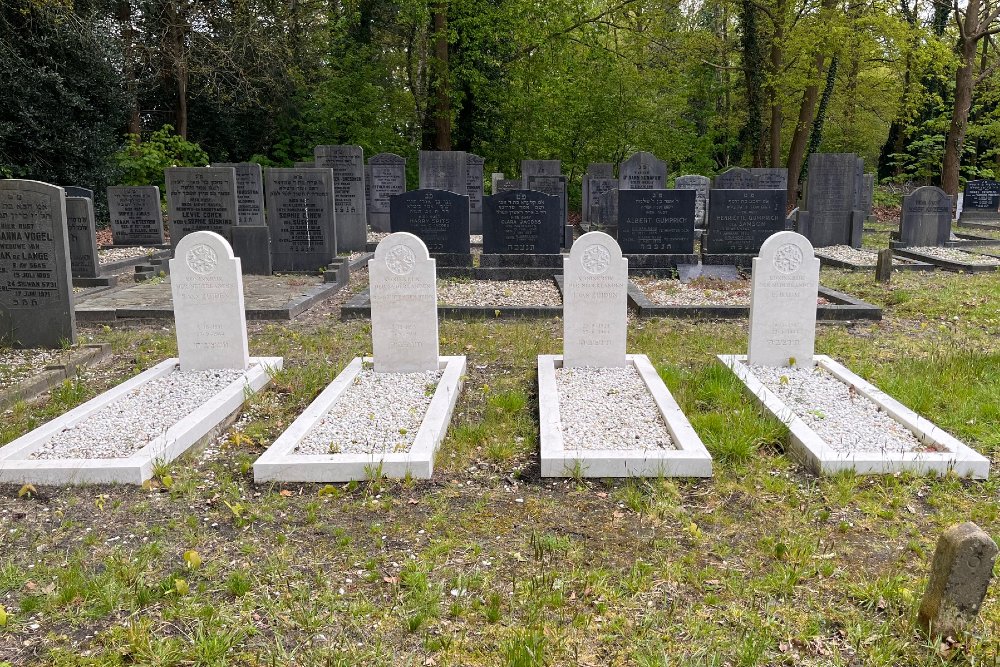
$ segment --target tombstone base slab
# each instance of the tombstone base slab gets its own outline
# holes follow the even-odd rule
[[[540,355],[538,359],[541,472],[542,477],[693,477],[712,477],[712,460],[697,434],[646,356],[628,354],[625,362],[635,367],[657,406],[676,448],[671,450],[600,450],[575,448],[564,440],[559,409],[559,398],[555,371],[562,366],[562,355]]]
[[[45,391],[62,383],[65,379],[72,378],[81,367],[92,367],[102,362],[112,355],[111,345],[106,343],[82,345],[79,349],[70,351],[67,359],[57,364],[49,364],[40,372],[14,385],[0,391],[0,410],[4,410],[20,401],[30,401]]]
[[[431,253],[430,256],[436,260],[437,267],[473,267],[473,257],[471,253]]]
[[[893,248],[894,254],[921,262],[931,264],[944,270],[954,272],[975,273],[994,272],[1000,270],[1000,266],[994,265],[990,265],[974,264],[952,261],[913,251],[903,248]]]
[[[295,449],[301,441],[325,416],[362,370],[365,362],[371,363],[371,359],[355,358],[253,465],[255,483],[276,482],[341,482],[370,479],[376,470],[386,477],[400,479],[408,476],[419,479],[429,479],[432,475],[435,454],[446,433],[453,411],[462,388],[466,365],[465,356],[441,356],[438,365],[443,373],[411,447],[407,453],[382,452],[366,454],[332,454],[316,455],[296,454]]]
[[[507,268],[516,267],[556,269],[562,272],[564,255],[560,254],[481,254],[479,267],[484,268]]]
[[[151,477],[154,463],[171,461],[213,433],[242,407],[247,397],[247,389],[258,391],[269,383],[272,371],[282,368],[283,359],[279,357],[253,357],[244,375],[219,392],[200,407],[168,428],[162,435],[128,457],[95,459],[32,459],[27,456],[60,431],[81,421],[150,381],[170,374],[178,367],[179,359],[168,359],[21,437],[0,449],[0,483],[64,484],[99,484],[114,483],[140,485]]]
[[[74,288],[105,287],[115,287],[118,283],[118,276],[112,275],[111,276],[89,277],[74,277],[72,280]]]
[[[754,398],[789,429],[789,453],[816,474],[830,475],[849,470],[859,474],[891,474],[906,471],[922,474],[933,473],[942,476],[952,471],[959,476],[985,480],[989,472],[990,461],[932,423],[917,414],[826,355],[815,355],[813,361],[841,382],[854,387],[857,393],[874,403],[891,418],[909,430],[924,444],[944,451],[897,452],[893,453],[864,451],[846,453],[834,450],[790,408],[754,376],[752,368],[746,364],[746,355],[719,355],[718,359],[735,374]]]
[[[709,265],[716,265],[723,264],[736,266],[739,268],[751,268],[753,258],[757,256],[754,254],[731,253],[733,254],[717,253],[705,253],[703,252],[701,256],[701,263]]]
[[[683,265],[697,264],[699,259],[698,254],[623,254],[628,260],[629,273],[633,275],[671,275],[675,273],[678,266]]]

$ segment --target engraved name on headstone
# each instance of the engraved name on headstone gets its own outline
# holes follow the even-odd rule
[[[623,254],[689,254],[694,252],[695,201],[696,192],[689,190],[627,190],[619,192],[619,218],[617,238]]]
[[[303,169],[269,168],[265,172],[268,207],[268,226],[270,230],[272,261],[272,271],[313,271],[327,265],[337,254],[334,178],[331,169]]]
[[[484,240],[483,253],[488,254],[559,254],[562,228],[558,198],[541,192],[522,190],[515,190],[486,197],[484,201]]]
[[[371,173],[371,205],[369,213],[369,221],[373,230],[379,232],[388,232],[390,228],[389,218],[390,208],[390,197],[399,194],[406,192],[406,159],[391,153],[381,153],[373,156],[368,160]]]
[[[364,175],[364,156],[362,147],[353,145],[323,145],[314,147],[315,167],[333,169],[336,206],[335,217],[337,248],[340,252],[364,252],[367,244],[367,220]]]
[[[470,254],[471,250],[469,226],[469,197],[442,190],[428,189],[419,189],[391,197],[390,223],[393,232],[407,232],[420,238],[431,253]]]
[[[236,187],[235,170],[230,167],[216,167],[198,168],[174,167],[165,169],[168,208],[171,234],[171,244],[175,247],[184,236],[195,231],[213,231],[228,239],[230,227],[238,225],[238,204]]]
[[[156,186],[113,186],[107,188],[109,215],[114,245],[162,245],[164,241],[160,189]]]
[[[247,225],[260,226],[265,225],[264,187],[261,164],[247,162],[240,163],[213,163],[211,167],[231,167],[235,170],[237,194],[239,225]]]

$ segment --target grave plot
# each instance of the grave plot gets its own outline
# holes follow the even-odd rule
[[[904,257],[931,264],[948,271],[972,273],[995,271],[1000,267],[1000,259],[973,251],[956,248],[932,246],[918,246],[916,247],[894,248],[893,252]]]
[[[95,366],[111,356],[111,344],[102,344],[89,344],[65,350],[33,349],[16,350],[12,349],[0,349],[0,411],[5,409],[20,401],[29,401],[49,389],[76,375],[84,367]]]
[[[742,381],[751,395],[789,428],[789,452],[817,474],[832,474],[848,469],[860,474],[880,474],[906,471],[943,474],[951,470],[962,476],[984,478],[988,475],[989,461],[827,356],[814,354],[816,312],[811,303],[819,272],[819,262],[812,255],[812,247],[804,237],[788,232],[770,238],[754,263],[749,355],[719,355],[719,359]]]
[[[866,248],[856,249],[848,245],[838,245],[815,249],[815,256],[820,259],[822,265],[854,271],[873,271],[877,266],[878,252]],[[937,268],[932,264],[903,257],[893,254],[893,270],[900,271],[933,271]]]
[[[248,353],[239,260],[222,237],[211,232],[192,232],[178,244],[178,259],[172,259],[174,299],[177,305],[177,340],[180,357],[169,359],[0,448],[0,482],[50,484],[110,483],[141,484],[151,476],[154,464],[169,462],[197,443],[213,437],[225,428],[250,394],[268,385],[272,373],[283,365],[280,357],[250,358]]]
[[[394,233],[380,242],[371,265],[373,359],[355,358],[253,465],[255,482],[339,482],[387,476],[393,478],[431,478],[436,449],[443,440],[462,386],[466,365],[465,356],[439,356],[435,264],[422,241],[409,233]]]
[[[541,475],[547,477],[712,476],[712,465],[709,453],[646,356],[626,354],[628,263],[614,239],[601,232],[589,232],[576,241],[565,264],[564,355],[540,355],[538,359]]]

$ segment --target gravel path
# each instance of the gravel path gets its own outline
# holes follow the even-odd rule
[[[790,409],[824,440],[835,451],[846,453],[872,452],[895,453],[928,450],[927,446],[922,443],[905,427],[890,417],[873,402],[857,392],[852,392],[850,387],[822,368],[781,368],[750,366],[752,373]]]
[[[52,459],[73,458],[96,459],[127,457],[138,451],[220,391],[243,375],[243,371],[233,369],[203,371],[175,371],[166,376],[146,383],[68,429],[62,430],[29,456],[33,459]]]
[[[965,263],[975,265],[984,265],[993,266],[1000,265],[1000,259],[988,256],[975,254],[972,252],[965,252],[961,250],[953,248],[933,247],[909,247],[907,250],[932,256],[944,260]]]
[[[856,249],[847,245],[839,245],[818,248],[814,249],[817,256],[826,257],[874,269],[877,265],[878,253],[872,250]],[[894,264],[913,264],[917,262],[894,254],[893,261]]]
[[[698,278],[688,283],[682,283],[678,280],[646,277],[631,277],[632,281],[642,290],[650,301],[658,305],[699,306],[750,306],[751,280],[728,281],[704,277]],[[824,297],[817,297],[817,304],[828,304],[829,300]]]
[[[371,453],[376,452],[401,453],[409,451],[433,397],[436,386],[442,375],[442,371],[431,371],[420,373],[378,373],[365,368],[340,397],[320,423],[306,434],[294,451],[299,454]]]
[[[657,406],[635,367],[630,365],[622,368],[560,368],[555,370],[559,401],[559,410],[565,449],[600,449],[623,450],[676,449]]]
[[[369,231],[367,234],[367,243],[378,243],[390,234],[386,232],[381,232]]]
[[[438,280],[438,304],[458,306],[562,306],[561,295],[554,281],[550,279],[543,280],[475,281]]]
[[[158,249],[146,247],[138,246],[136,247],[122,247],[102,249],[98,251],[99,259],[99,263],[106,264],[142,256],[149,256]]]
[[[69,353],[62,350],[34,349],[15,349],[1,348],[0,353],[0,389],[8,388],[44,370],[45,366],[58,360]]]

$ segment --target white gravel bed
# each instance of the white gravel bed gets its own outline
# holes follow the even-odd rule
[[[443,372],[433,371],[414,373],[378,373],[370,369],[363,369],[318,425],[306,434],[294,451],[298,454],[309,455],[382,452],[389,453],[406,453],[411,448]]]
[[[470,245],[482,245],[483,241],[483,235],[478,235],[472,234],[474,235],[470,235]]]
[[[948,261],[960,262],[975,265],[989,265],[991,266],[1000,265],[1000,259],[988,256],[975,254],[953,248],[935,247],[911,247],[905,249],[915,252],[931,256]]]
[[[369,231],[367,234],[367,243],[378,243],[390,234],[387,232],[381,232]]]
[[[834,450],[843,453],[868,452],[892,453],[927,451],[927,447],[916,438],[911,431],[884,412],[874,402],[857,392],[821,367],[809,368],[782,368],[750,366],[751,372],[791,410]]]
[[[44,370],[45,366],[60,360],[68,352],[61,350],[39,349],[18,349],[0,348],[0,389],[8,388]]]
[[[90,459],[123,458],[134,454],[244,374],[242,370],[225,369],[202,371],[175,371],[163,377],[155,379],[141,385],[128,394],[79,422],[75,426],[60,431],[29,456],[33,459],[53,459],[76,458]]]
[[[562,306],[561,294],[553,279],[519,280],[497,281],[482,280],[474,281],[438,280],[438,302],[443,305],[464,306]]]
[[[872,250],[860,249],[856,249],[848,245],[839,245],[817,248],[814,250],[816,255],[846,262],[866,267],[875,268],[877,264],[878,253]],[[893,263],[898,264],[912,264],[917,263],[913,260],[895,255],[893,257]]]
[[[124,247],[100,249],[98,253],[100,264],[105,264],[143,256],[149,256],[156,252],[156,248],[138,246],[136,247]]]
[[[632,277],[632,281],[641,289],[650,301],[657,305],[688,306],[750,306],[751,280],[728,281],[710,278],[698,278],[686,284],[676,279],[664,279],[645,277]],[[817,304],[828,304],[829,300],[824,297],[817,297]]]
[[[559,412],[565,449],[610,450],[676,450],[661,414],[644,382],[633,365],[619,368],[559,368],[555,370],[559,402]]]

